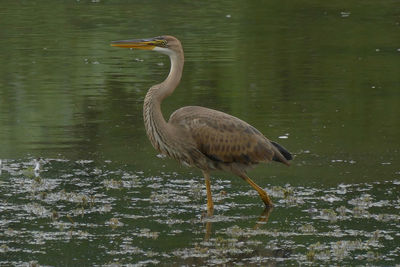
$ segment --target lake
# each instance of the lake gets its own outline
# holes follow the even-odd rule
[[[39,265],[186,266],[241,265],[245,266],[328,265],[364,265],[395,266],[400,264],[400,82],[399,1],[337,1],[330,3],[310,0],[292,1],[101,1],[21,1],[0,2],[0,50],[0,195],[0,265],[32,266]],[[172,96],[164,101],[162,107],[165,118],[182,106],[199,105],[229,113],[253,125],[270,139],[278,142],[292,152],[294,159],[290,167],[275,163],[259,165],[248,175],[271,195],[275,207],[266,210],[256,191],[241,179],[230,174],[219,172],[212,173],[211,184],[215,207],[214,216],[206,216],[206,190],[201,170],[187,168],[157,154],[145,135],[142,111],[144,97],[149,87],[164,80],[169,70],[169,59],[162,54],[111,47],[110,42],[116,40],[153,37],[168,34],[181,39],[185,53],[185,65],[181,83]]]

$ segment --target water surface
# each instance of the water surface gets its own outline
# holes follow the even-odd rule
[[[0,144],[0,263],[22,265],[37,263],[41,265],[167,264],[198,265],[236,264],[271,264],[394,265],[400,262],[399,209],[400,159],[399,155],[400,111],[399,75],[400,49],[397,39],[399,28],[399,7],[396,1],[352,3],[337,1],[333,3],[305,0],[300,2],[284,1],[265,3],[261,1],[245,2],[137,1],[5,1],[0,4],[0,35]],[[204,183],[199,170],[184,168],[172,160],[158,157],[145,136],[142,115],[142,103],[148,87],[165,79],[170,65],[167,57],[155,53],[114,48],[109,46],[111,40],[151,37],[163,34],[175,35],[182,41],[185,51],[185,67],[182,81],[175,93],[162,104],[165,117],[184,105],[200,105],[230,113],[252,124],[267,136],[288,148],[296,156],[290,169],[278,164],[262,165],[250,172],[250,177],[270,193],[277,207],[266,212],[257,194],[238,178],[223,173],[213,173],[212,186],[216,207],[215,215],[210,218],[204,216],[206,200]],[[34,172],[34,161],[41,157],[41,171]]]

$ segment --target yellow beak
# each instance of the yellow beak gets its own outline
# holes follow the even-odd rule
[[[156,38],[144,39],[137,39],[127,40],[113,41],[111,42],[111,46],[118,47],[126,48],[130,48],[144,50],[151,50],[155,48],[156,46],[160,46],[164,43],[164,39],[160,37],[154,37]]]

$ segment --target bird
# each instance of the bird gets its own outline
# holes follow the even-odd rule
[[[233,174],[241,178],[257,191],[266,207],[272,207],[273,203],[268,194],[247,175],[247,171],[259,163],[274,161],[282,163],[289,166],[292,159],[291,153],[278,143],[271,141],[253,126],[238,118],[223,112],[199,106],[187,106],[180,108],[172,113],[166,122],[161,110],[161,105],[164,99],[171,95],[179,84],[182,76],[184,61],[184,52],[181,42],[175,37],[167,35],[150,38],[112,41],[111,46],[115,47],[155,51],[170,57],[170,72],[164,81],[150,87],[145,97],[143,107],[143,116],[146,133],[153,147],[162,154],[177,160],[183,165],[200,168],[205,180],[207,200],[207,215],[213,215],[214,209],[211,190],[210,172],[220,170]]]

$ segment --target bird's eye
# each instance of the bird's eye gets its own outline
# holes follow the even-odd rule
[[[163,40],[161,44],[162,47],[167,47],[168,45],[167,46],[167,41],[165,40]]]

